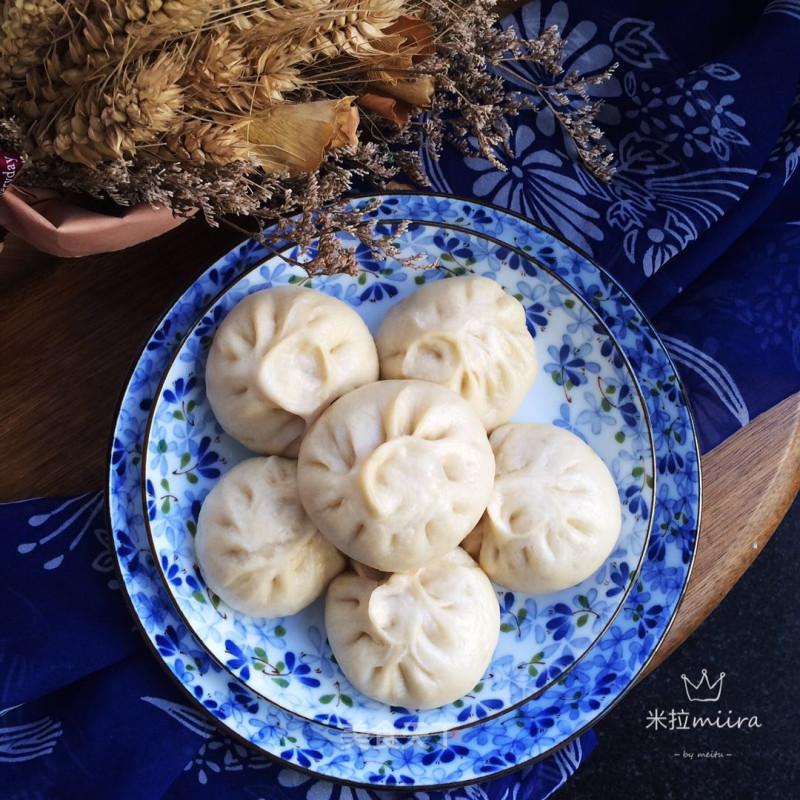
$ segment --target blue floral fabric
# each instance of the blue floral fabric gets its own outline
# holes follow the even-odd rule
[[[695,412],[702,449],[709,449],[800,386],[800,0],[649,4],[625,0],[532,1],[505,22],[531,37],[556,24],[568,39],[566,67],[591,75],[618,63],[613,79],[592,90],[606,101],[600,120],[616,155],[617,173],[609,184],[594,179],[578,163],[552,111],[526,112],[512,121],[514,155],[498,154],[508,169],[499,172],[482,158],[466,159],[452,150],[427,167],[433,189],[498,204],[538,221],[581,248],[612,273],[650,315],[679,367]],[[180,694],[136,632],[116,584],[99,492],[71,498],[43,499],[0,505],[0,580],[6,601],[0,626],[0,794],[4,798],[267,798],[271,800],[371,800],[401,796],[334,785],[279,766],[222,734]],[[524,771],[459,791],[416,794],[423,800],[542,800],[562,785],[596,744],[590,731],[558,753]],[[515,65],[507,79],[522,92],[549,78],[528,65]]]
[[[455,150],[426,165],[432,188],[509,208],[552,229],[590,255],[632,294],[662,334],[679,368],[700,425],[701,449],[708,450],[760,413],[800,389],[800,94],[800,0],[695,3],[683,0],[666,4],[533,0],[502,23],[531,38],[555,24],[567,38],[565,68],[595,76],[617,63],[613,78],[589,91],[605,102],[599,121],[615,154],[616,174],[607,184],[589,175],[574,156],[574,148],[550,109],[524,112],[512,121],[513,155],[497,152],[506,170],[497,170],[484,158],[465,159]],[[508,81],[523,93],[553,79],[531,64],[509,66]]]

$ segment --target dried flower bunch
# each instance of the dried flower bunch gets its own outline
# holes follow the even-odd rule
[[[0,47],[0,145],[21,153],[25,162],[17,183],[88,194],[124,205],[143,203],[168,205],[181,215],[200,209],[210,221],[228,215],[245,215],[278,224],[267,238],[273,242],[290,238],[306,247],[319,236],[319,255],[313,268],[329,271],[352,266],[336,245],[335,231],[346,229],[381,252],[387,245],[374,240],[358,214],[345,212],[342,197],[360,180],[379,187],[401,172],[423,183],[418,153],[422,145],[436,155],[447,140],[496,160],[495,151],[508,145],[507,117],[527,105],[548,104],[555,112],[587,167],[603,179],[611,175],[610,161],[593,120],[598,109],[585,92],[591,81],[562,71],[563,41],[554,28],[527,42],[495,26],[494,0],[87,0],[3,0]],[[539,63],[553,80],[532,86],[531,96],[524,100],[509,93],[500,77],[509,60]]]

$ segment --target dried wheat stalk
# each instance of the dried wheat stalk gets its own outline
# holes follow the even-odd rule
[[[55,153],[66,161],[93,167],[100,162],[134,155],[138,147],[153,140],[173,128],[183,107],[183,90],[178,82],[185,69],[185,55],[179,47],[162,53],[150,60],[140,59],[110,82],[86,83],[74,96],[74,101],[53,118],[54,133],[53,146]],[[37,122],[32,130],[35,137],[41,129],[41,141],[49,136],[49,120]]]
[[[0,89],[4,108],[10,106],[16,95],[25,89],[30,71],[41,64],[42,60],[59,28],[66,22],[66,10],[57,0],[6,0],[2,8],[2,21],[0,25]]]
[[[223,214],[244,214],[277,222],[274,242],[286,235],[307,246],[318,236],[322,245],[313,266],[330,271],[353,268],[353,259],[336,244],[335,230],[347,230],[382,252],[391,252],[391,243],[377,242],[341,201],[357,179],[379,186],[401,170],[423,182],[417,151],[422,145],[437,153],[447,140],[465,149],[473,136],[480,152],[500,166],[495,152],[509,145],[506,117],[530,102],[507,93],[499,74],[508,60],[533,59],[554,76],[551,84],[532,87],[539,102],[551,105],[587,167],[602,178],[610,177],[609,156],[603,151],[594,121],[598,108],[585,91],[590,83],[573,74],[562,76],[563,42],[554,29],[527,43],[493,26],[492,0],[49,0],[1,0],[0,102],[7,118],[0,120],[0,144],[21,150],[25,159],[20,183],[83,192],[122,204],[169,204],[178,214],[200,210],[211,221]]]

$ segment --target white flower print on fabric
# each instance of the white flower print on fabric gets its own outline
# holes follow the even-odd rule
[[[108,588],[114,591],[120,590],[119,583],[115,576],[113,556],[110,549],[110,540],[107,532],[105,528],[95,528],[94,533],[99,546],[99,551],[92,562],[92,569],[111,576],[107,583]]]
[[[530,114],[520,118],[510,142],[514,156],[498,152],[497,158],[508,167],[503,173],[482,158],[465,159],[466,166],[482,175],[473,182],[472,191],[477,197],[487,197],[493,202],[537,220],[558,231],[579,247],[591,253],[594,243],[602,240],[603,234],[598,224],[602,214],[581,200],[585,193],[575,172],[583,169],[576,162],[573,142],[564,134],[550,109],[543,107],[533,118]],[[597,40],[597,24],[588,20],[571,21],[567,3],[557,2],[546,12],[540,2],[529,2],[519,12],[519,21],[512,21],[523,38],[534,38],[553,25],[557,26],[566,40],[564,63],[565,71],[577,70],[588,77],[604,73],[614,63],[614,52],[609,45]],[[531,84],[549,84],[554,77],[531,62],[510,63],[504,74],[509,83],[523,91],[530,91]],[[620,121],[619,110],[608,100],[622,95],[622,89],[616,76],[598,85],[588,87],[589,96],[605,99],[606,103],[598,119],[602,124],[615,125]],[[448,183],[440,168],[425,164],[435,169],[432,177],[437,185]],[[513,24],[508,17],[502,24],[506,28]]]
[[[604,236],[597,223],[601,213],[583,201],[585,190],[576,179],[564,174],[565,165],[569,169],[570,162],[565,154],[560,155],[546,146],[538,147],[534,130],[526,124],[519,124],[514,132],[511,144],[515,155],[506,161],[507,171],[497,170],[488,160],[481,158],[464,159],[465,166],[480,174],[473,182],[472,191],[478,197],[488,197],[496,204],[542,222],[560,232],[578,247],[591,252],[591,240],[599,241]]]
[[[785,169],[784,186],[791,179],[800,163],[800,144],[799,142],[795,149],[787,156],[785,164]],[[800,123],[798,123],[798,131],[800,134]]]
[[[657,138],[673,145],[671,149],[688,162],[696,156],[702,157],[711,154],[721,162],[729,162],[734,151],[731,147],[747,147],[751,144],[741,130],[747,125],[745,119],[733,110],[734,98],[729,92],[716,96],[714,81],[738,81],[741,76],[736,70],[725,64],[713,63],[676,80],[672,87],[652,86],[646,81],[638,81],[634,72],[627,73],[623,82],[625,91],[634,106],[626,112],[626,117],[637,123],[638,130],[642,135]]]
[[[667,55],[653,36],[655,22],[632,18],[624,18],[613,27],[610,33],[610,41],[618,58],[622,61],[639,68],[650,69],[656,60],[667,60]]]
[[[535,38],[549,27],[555,25],[566,40],[563,65],[565,72],[576,70],[588,78],[604,73],[615,62],[614,50],[607,44],[596,40],[598,26],[591,20],[570,21],[568,4],[559,0],[546,12],[539,0],[531,0],[519,11],[520,21],[510,16],[501,21],[500,26],[504,29],[514,27],[522,38]],[[534,62],[508,62],[502,74],[509,84],[524,93],[530,93],[532,84],[552,84],[553,76]],[[558,167],[577,158],[573,141],[563,131],[549,108],[541,107],[535,117],[535,127],[545,137],[557,137],[565,151],[553,156],[557,161],[550,161],[548,166]],[[588,96],[605,100],[597,121],[604,125],[617,125],[620,120],[620,111],[610,100],[622,95],[622,87],[615,76],[599,84],[586,87]],[[453,189],[441,162],[431,158],[427,148],[422,148],[419,154],[432,188],[445,193],[452,193]],[[588,252],[592,249],[588,239],[597,239],[597,230],[582,233],[579,242]],[[487,172],[490,166],[484,159],[472,159],[473,164],[485,165]],[[498,154],[498,158],[503,162],[503,154]],[[552,151],[552,141],[547,148]]]
[[[0,726],[0,763],[11,763],[29,761],[52,753],[59,737],[63,734],[61,722],[52,720],[49,716],[33,722],[14,726]],[[15,706],[0,711],[0,717],[19,707]]]
[[[43,564],[45,570],[57,569],[62,563],[66,554],[74,550],[103,510],[103,492],[93,492],[71,498],[47,513],[33,515],[28,520],[28,526],[43,534],[37,539],[19,544],[16,551],[24,555],[32,552],[41,547],[51,551],[55,548],[46,546],[68,530],[71,534],[77,527],[78,532],[66,547],[60,547],[58,552],[45,560]]]
[[[192,707],[159,698],[145,696],[140,699],[158,708],[180,723],[185,727],[203,738],[209,738],[216,730],[215,726],[207,719],[204,713]]]
[[[772,0],[766,7],[762,13],[765,15],[778,13],[786,15],[800,21],[800,0]]]
[[[700,376],[708,385],[724,406],[738,422],[742,427],[750,421],[750,416],[744,399],[734,379],[725,367],[706,353],[675,337],[662,334],[661,338],[669,350],[673,359],[678,365],[692,370]]]
[[[660,269],[663,265],[722,217],[728,207],[740,199],[750,184],[742,178],[755,176],[755,170],[743,168],[712,169],[673,175],[655,175],[644,180],[644,189],[657,210],[658,220],[649,219],[646,224],[627,233],[624,240],[624,252],[632,263],[641,263],[644,274],[650,276]]]
[[[571,68],[600,72],[615,60],[632,66],[619,81],[609,85],[608,96],[626,95],[625,120],[632,129],[617,143],[616,174],[609,184],[602,183],[576,164],[555,131],[555,123],[547,123],[547,113],[524,114],[515,120],[511,141],[513,155],[497,153],[506,171],[497,170],[483,158],[465,159],[464,164],[476,174],[470,185],[471,194],[549,226],[591,255],[610,229],[622,232],[620,256],[639,269],[643,278],[652,276],[714,224],[745,194],[757,172],[751,168],[729,166],[739,151],[749,147],[746,118],[737,111],[733,87],[741,76],[736,69],[722,62],[709,63],[665,85],[658,85],[646,70],[668,57],[656,37],[654,23],[636,18],[622,19],[609,33],[610,46],[597,40],[595,23],[571,23],[565,3],[556,2],[548,12],[536,1],[520,10],[518,27],[524,36],[535,36],[549,24],[561,25],[570,42]],[[521,87],[543,79],[530,65],[519,65],[509,81]],[[435,174],[446,180],[443,169]]]
[[[651,79],[642,77],[641,69],[652,67],[655,60],[666,57],[655,37],[653,24],[639,19],[625,19],[613,28],[610,36],[617,58],[640,69],[626,72],[621,83],[630,102],[624,116],[637,127],[618,143],[615,178],[606,186],[588,176],[583,182],[589,194],[606,201],[605,222],[623,232],[623,253],[631,264],[641,264],[643,274],[648,278],[714,224],[745,193],[757,171],[726,166],[737,150],[751,146],[744,131],[748,122],[736,112],[734,94],[721,87],[741,79],[737,69],[720,62],[709,63],[667,85],[658,85]]]
[[[304,792],[305,800],[373,800],[384,794],[388,799],[393,793],[379,793],[354,787],[338,786],[329,782],[316,780],[303,773],[283,768],[278,775],[278,785],[288,789],[299,789]],[[414,797],[421,798],[420,794]]]
[[[216,726],[207,719],[204,713],[192,707],[155,697],[141,697],[142,700],[155,706],[205,740],[200,747],[197,754],[184,768],[184,772],[196,771],[198,782],[202,785],[207,785],[209,773],[238,772],[246,768],[260,770],[273,766],[269,760],[227,737],[218,733]]]
[[[743,195],[755,173],[753,169],[724,167],[683,172],[675,169],[676,163],[666,141],[645,137],[633,131],[620,142],[618,150],[618,170],[611,184],[603,184],[589,176],[583,181],[591,194],[605,201],[607,223],[624,233],[623,252],[631,263],[640,264],[645,275],[651,276],[722,216],[726,210]]]
[[[767,162],[768,168],[761,172],[759,177],[766,179],[772,177],[772,169],[779,163],[783,163],[783,185],[787,184],[794,174],[800,162],[800,91],[798,91],[793,100],[786,123],[771,152]]]
[[[509,17],[500,22],[503,29],[515,26],[522,38],[535,38],[552,26],[556,26],[565,40],[563,68],[565,73],[576,71],[588,78],[602,74],[611,67],[615,60],[612,48],[607,44],[596,40],[598,26],[591,20],[570,21],[568,5],[564,2],[557,2],[545,13],[541,2],[534,0],[524,5],[519,14],[521,22]],[[503,72],[503,76],[509,84],[523,92],[530,92],[532,84],[547,85],[553,82],[554,77],[540,66],[532,62],[509,62]],[[619,110],[609,100],[622,95],[622,89],[616,77],[612,77],[598,85],[587,86],[587,94],[592,98],[602,98],[605,103],[598,117],[600,124],[615,125],[621,120]],[[567,151],[574,157],[574,143],[561,130],[551,110],[546,106],[539,109],[536,121],[537,128],[544,134],[549,136],[560,132]]]
[[[191,772],[196,770],[198,783],[202,785],[207,785],[209,773],[219,774],[223,772],[239,772],[245,769],[254,769],[258,770],[271,768],[273,764],[264,757],[253,754],[251,750],[233,741],[227,737],[210,739],[202,744],[196,756],[184,768],[184,772]]]

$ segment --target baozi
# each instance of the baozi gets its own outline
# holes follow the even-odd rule
[[[426,284],[387,312],[376,336],[382,378],[396,379],[413,378],[432,381],[448,387],[466,399],[475,409],[487,430],[509,421],[518,408],[534,381],[537,368],[537,355],[534,341],[526,327],[526,315],[522,304],[491,279],[473,275],[440,280]]]
[[[343,301],[311,289],[293,286],[281,286],[253,293],[238,303],[220,325],[210,349],[206,371],[206,391],[210,406],[225,431],[255,453],[296,456],[301,438],[317,415],[340,395],[378,378],[378,359],[373,337],[359,315]]]
[[[297,461],[276,456],[247,459],[237,465],[221,478],[204,500],[198,519],[195,546],[198,565],[207,586],[232,608],[252,616],[276,617],[294,614],[312,603],[325,589],[332,579],[345,568],[346,560],[317,530],[303,509],[297,494]]]
[[[479,520],[491,494],[494,474],[494,459],[484,428],[470,405],[450,390],[427,381],[382,381],[363,386],[340,398],[322,414],[301,443],[298,465],[298,487],[302,503],[319,529],[340,551],[370,567],[391,572],[418,568],[458,545]]]
[[[388,575],[381,579],[354,572],[344,572],[331,583],[326,597],[325,622],[330,645],[340,667],[352,684],[364,694],[390,705],[421,709],[438,707],[454,701],[468,692],[479,682],[490,662],[499,637],[499,606],[493,587],[484,573],[462,549],[456,548],[418,570]]]
[[[491,579],[505,588],[526,593],[549,593],[573,586],[588,577],[600,567],[615,547],[621,529],[621,507],[616,483],[602,459],[575,434],[552,425],[536,423],[512,423],[496,429],[489,438],[497,461],[495,484],[486,512],[476,528],[462,545],[474,556]]]

